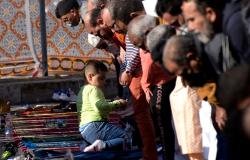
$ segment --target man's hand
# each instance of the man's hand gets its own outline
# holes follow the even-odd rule
[[[151,98],[153,95],[153,94],[150,89],[148,89],[145,94],[146,95],[146,99],[149,104],[151,99]]]
[[[130,82],[131,82],[132,76],[128,73],[125,71],[121,74],[120,79],[120,84],[124,86],[129,86]]]
[[[218,126],[221,130],[223,130],[227,119],[227,115],[225,109],[221,107],[216,106],[215,115],[215,120]]]

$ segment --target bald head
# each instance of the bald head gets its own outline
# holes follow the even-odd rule
[[[128,28],[128,35],[130,39],[131,42],[138,47],[142,47],[145,46],[144,41],[145,43],[146,37],[146,35],[155,27],[159,24],[159,21],[157,17],[155,17],[148,15],[141,15],[135,18],[129,23]]]
[[[169,38],[170,38],[176,34],[176,30],[172,27],[167,25],[160,25],[156,27],[147,34],[146,41],[146,45],[148,49],[151,53],[153,55],[151,55],[153,60],[162,63],[162,59],[163,51],[165,45]]]
[[[186,58],[186,55],[189,53],[196,54],[196,49],[194,41],[192,36],[187,35],[175,35],[177,36],[172,36],[167,42],[165,45],[164,50],[163,57],[163,61],[168,58],[175,61],[178,64],[183,64]]]

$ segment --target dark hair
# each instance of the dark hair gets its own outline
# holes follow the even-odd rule
[[[197,8],[200,13],[205,14],[206,12],[206,8],[209,7],[213,9],[218,13],[221,13],[224,7],[225,7],[226,1],[227,0],[183,0],[186,1],[193,1],[196,5]]]
[[[103,9],[99,8],[96,8],[91,11],[90,12],[90,25],[94,27],[98,26],[97,25],[97,20],[99,16],[100,18],[101,10]]]
[[[108,0],[90,0],[97,6],[95,7],[99,8],[103,5],[107,5],[106,4]]]
[[[176,30],[172,27],[168,25],[160,25],[156,27],[155,27],[152,31],[148,33],[146,43],[147,47],[151,53],[151,54],[153,61],[157,61],[161,63],[162,63],[162,59],[164,46],[168,40],[170,38],[174,35],[176,34]]]
[[[110,0],[108,4],[107,3],[107,7],[109,10],[113,19],[123,21],[121,22],[125,23],[127,26],[129,23],[133,18],[130,14],[134,12],[143,11],[144,11],[144,7],[142,1],[140,0]]]
[[[75,0],[61,0],[57,5],[55,10],[55,14],[58,19],[59,19],[63,16],[70,12],[71,9],[75,9],[79,10],[80,7],[77,1]]]
[[[182,13],[181,7],[183,0],[158,0],[158,2],[157,2],[155,10],[158,16],[162,17],[165,12],[166,14],[166,12],[174,16],[176,16]]]
[[[231,70],[222,74],[219,80],[218,88],[216,94],[219,101],[222,105],[224,107],[228,110],[235,110],[238,105],[239,102],[243,100],[247,97],[250,96],[250,66],[248,65],[244,65],[233,68],[232,70]]]

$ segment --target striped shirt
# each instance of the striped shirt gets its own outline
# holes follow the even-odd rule
[[[134,73],[141,70],[141,63],[139,51],[139,48],[138,48],[131,43],[128,37],[128,35],[126,35],[126,40],[125,38],[126,46],[125,61],[123,65],[122,69],[126,69],[124,70],[131,72],[129,73]]]

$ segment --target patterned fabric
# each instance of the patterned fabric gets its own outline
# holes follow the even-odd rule
[[[199,112],[201,105],[202,100],[200,99],[195,90],[189,87],[184,87],[181,80],[181,77],[177,77],[175,89],[173,91],[170,96],[171,109],[172,111],[174,125],[176,130],[177,140],[182,154],[194,154],[201,153],[203,152],[202,147],[202,131],[199,116]]]
[[[58,0],[46,0],[46,13],[47,47],[49,68],[49,72],[73,74],[83,70],[84,64],[88,59],[97,59],[105,62],[108,64],[112,63],[109,53],[96,49],[87,43],[87,34],[84,30],[84,26],[82,24],[74,28],[66,27],[56,18],[54,13],[55,9],[55,5]],[[28,75],[33,71],[34,63],[28,42],[26,32],[25,9],[25,0],[1,0],[0,3],[0,69],[0,77],[19,75]],[[39,12],[39,1],[30,0],[30,13],[32,25],[33,38],[35,49],[41,61],[40,27]]]
[[[130,41],[128,35],[126,35],[126,46],[125,63],[125,70],[131,72],[129,73],[134,73],[136,71],[141,69],[141,64],[139,52],[139,48],[135,47]]]

